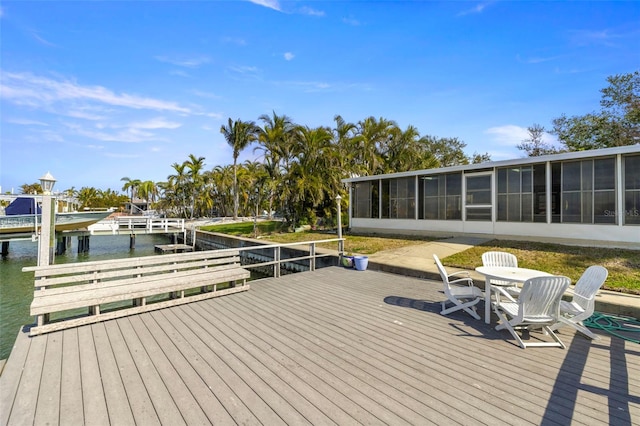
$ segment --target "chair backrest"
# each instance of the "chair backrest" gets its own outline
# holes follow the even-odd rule
[[[608,275],[608,270],[600,265],[595,265],[587,268],[577,282],[574,288],[573,302],[577,304],[587,312],[593,313],[595,305],[595,295],[604,283]]]
[[[518,267],[517,257],[511,253],[495,251],[490,251],[482,254],[482,258],[483,266],[490,267],[495,267],[499,266],[508,267]]]
[[[518,298],[519,310],[519,316],[529,319],[540,319],[557,318],[559,314],[560,301],[563,294],[567,289],[570,284],[570,279],[563,276],[545,276],[531,278],[525,281],[521,292]]]
[[[447,288],[449,287],[449,282],[448,275],[445,269],[440,260],[436,254],[433,254],[433,257],[444,284],[446,289]]]

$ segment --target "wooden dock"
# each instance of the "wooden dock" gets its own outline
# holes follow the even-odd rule
[[[640,345],[605,336],[593,342],[564,329],[559,332],[568,349],[550,348],[520,349],[506,331],[500,332],[462,313],[440,316],[441,283],[371,271],[357,271],[332,267],[282,277],[252,281],[250,291],[30,338],[25,332],[20,333],[0,380],[0,425],[45,424],[267,424],[340,424],[441,425],[446,424],[627,425],[640,423]]]
[[[193,251],[193,246],[185,244],[165,244],[161,245],[155,245],[155,251],[162,253],[181,253]]]

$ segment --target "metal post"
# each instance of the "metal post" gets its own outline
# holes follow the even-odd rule
[[[342,262],[342,258],[344,249],[344,245],[342,240],[342,236],[341,213],[341,201],[342,197],[338,194],[336,197],[337,205],[337,231],[338,239],[340,239],[339,244],[338,250],[339,252],[339,257],[340,265]]]
[[[253,233],[254,238],[257,238],[257,222],[259,198],[259,191],[257,187],[256,186],[255,193],[256,197],[255,204],[255,212],[253,228]]]

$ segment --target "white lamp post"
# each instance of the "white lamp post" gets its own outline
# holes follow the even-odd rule
[[[47,172],[46,174],[39,178],[43,192],[43,194],[47,195],[51,195],[52,193],[53,188],[55,184],[56,180],[50,173],[51,172]]]
[[[43,191],[41,224],[39,241],[38,262],[38,266],[48,265],[53,263],[54,256],[55,236],[55,213],[54,208],[55,204],[51,195],[56,179],[48,172],[39,179]]]
[[[340,238],[339,245],[339,251],[340,261],[342,261],[342,256],[344,249],[344,245],[342,239],[341,213],[341,201],[342,197],[338,194],[336,197],[337,205],[337,233],[339,240]]]
[[[257,238],[257,219],[258,215],[259,199],[259,189],[257,186],[255,189],[255,210],[254,221],[253,230],[254,238]]]

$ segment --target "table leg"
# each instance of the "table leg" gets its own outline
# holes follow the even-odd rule
[[[487,278],[485,282],[486,282],[485,287],[485,323],[489,325],[491,321],[490,317],[491,311],[491,296],[492,290],[489,279]]]

